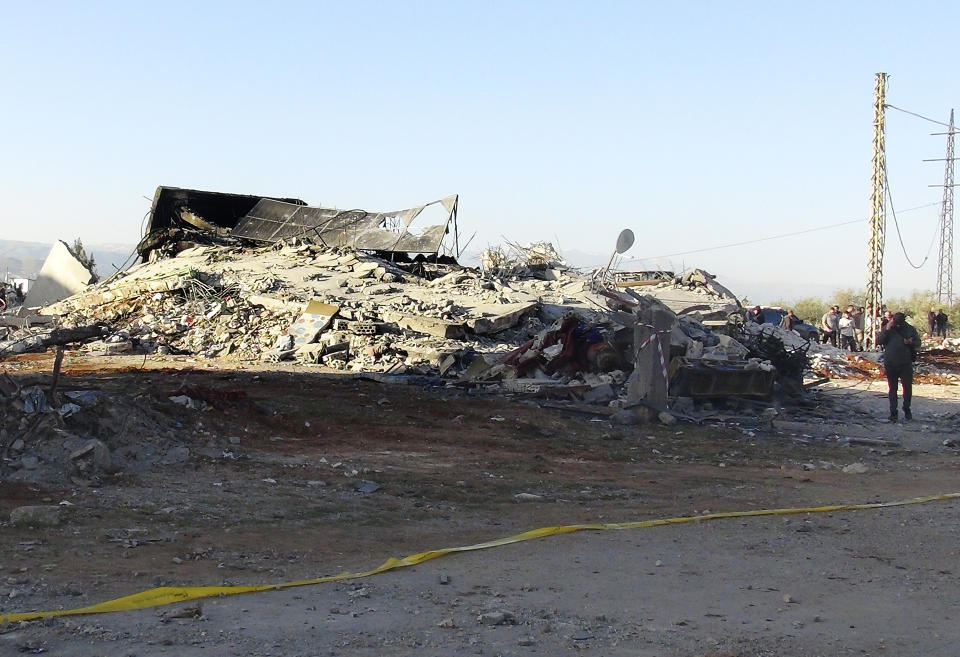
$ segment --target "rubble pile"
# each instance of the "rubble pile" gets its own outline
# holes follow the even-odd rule
[[[599,298],[590,291],[587,282],[556,270],[548,278],[497,275],[450,265],[446,274],[430,280],[415,276],[398,264],[348,249],[301,244],[272,248],[201,247],[185,250],[176,257],[139,265],[120,277],[49,307],[46,312],[58,315],[64,327],[101,323],[110,326],[110,338],[86,345],[89,351],[112,354],[127,352],[255,359],[293,359],[359,371],[438,373],[441,363],[452,355],[482,351],[486,353],[513,350],[571,311],[588,321],[603,313]],[[324,307],[308,335],[294,335],[298,322],[311,319],[311,301]]]
[[[157,358],[183,356],[241,361],[290,361],[367,374],[442,377],[451,385],[537,394],[551,393],[618,408],[626,405],[637,356],[643,349],[660,350],[673,378],[682,369],[694,386],[682,394],[720,397],[731,389],[748,395],[768,396],[777,377],[794,380],[793,390],[801,388],[808,344],[796,335],[768,325],[759,334],[749,325],[730,331],[726,321],[741,307],[735,296],[701,269],[669,281],[644,281],[642,295],[626,280],[609,289],[590,276],[568,267],[548,242],[489,253],[482,269],[463,268],[455,263],[385,254],[391,260],[349,247],[329,247],[296,237],[267,246],[191,245],[168,257],[155,250],[152,259],[43,309],[44,316],[55,317],[58,330],[93,329],[81,348],[90,354],[150,354]],[[0,350],[19,352],[36,337],[36,327],[14,326]],[[665,333],[643,336],[639,311],[657,309],[667,318]]]
[[[0,480],[51,485],[96,485],[120,472],[132,473],[142,471],[159,464],[170,465],[186,461],[191,451],[178,438],[182,425],[162,400],[148,395],[132,395],[69,387],[56,390],[49,376],[20,376],[15,379],[8,374],[0,374],[0,415],[5,419],[0,434]]]

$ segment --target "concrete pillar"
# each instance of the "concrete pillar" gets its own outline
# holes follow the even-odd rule
[[[634,333],[634,352],[635,370],[628,387],[628,403],[632,405],[639,404],[659,412],[667,410],[668,386],[663,373],[663,367],[669,364],[670,334],[675,317],[667,308],[640,309]],[[657,338],[647,343],[655,332],[659,335],[659,350]]]

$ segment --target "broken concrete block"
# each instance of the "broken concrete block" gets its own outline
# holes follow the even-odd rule
[[[523,318],[537,310],[538,303],[522,303],[518,304],[511,304],[506,308],[499,305],[496,309],[496,315],[480,317],[467,320],[465,324],[472,332],[478,335],[487,335],[502,331],[517,325]],[[484,307],[473,308],[473,312],[483,312]]]
[[[36,281],[31,285],[23,305],[27,307],[45,306],[74,295],[86,288],[97,277],[71,251],[65,242],[58,240],[51,249],[39,273]]]
[[[465,328],[463,324],[455,323],[429,317],[408,315],[389,311],[382,314],[385,319],[402,327],[420,333],[446,339],[461,339],[465,334]]]
[[[377,325],[373,322],[362,322],[358,321],[349,325],[350,332],[354,335],[372,336],[377,334]]]
[[[491,364],[482,356],[477,356],[471,363],[465,372],[461,375],[460,380],[471,380],[476,378],[491,368]]]
[[[373,277],[379,266],[377,262],[362,262],[354,265],[352,271],[353,275],[358,279]]]
[[[295,350],[295,356],[298,361],[315,364],[320,362],[325,350],[325,345],[317,343],[303,344]]]
[[[456,362],[456,357],[452,354],[448,354],[445,358],[441,359],[438,365],[439,372],[440,376],[445,376],[449,370]]]

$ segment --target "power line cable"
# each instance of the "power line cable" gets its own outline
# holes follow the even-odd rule
[[[928,250],[922,261],[919,265],[914,264],[908,254],[904,244],[893,202],[889,177],[886,171],[886,167],[884,164],[884,173],[886,180],[886,192],[895,226],[899,242],[904,255],[908,263],[912,268],[917,269],[922,268],[929,258],[933,246],[940,228],[942,218],[938,219]]]
[[[894,109],[904,113],[908,114],[945,127],[950,127],[949,123],[944,123],[919,114],[914,112],[909,111],[890,104],[885,104],[886,108]]]
[[[808,229],[766,237],[709,247],[662,255],[626,258],[625,261],[636,261],[666,258],[736,247],[806,234],[869,221],[868,219],[856,219]],[[940,205],[940,201],[926,204],[901,210],[901,214],[933,206]]]

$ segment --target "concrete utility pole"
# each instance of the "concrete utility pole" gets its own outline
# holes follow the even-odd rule
[[[951,109],[948,133],[933,133],[947,135],[947,147],[943,188],[943,198],[940,219],[940,238],[937,281],[937,297],[940,304],[952,306],[953,302],[952,281],[953,276],[952,269],[954,244],[953,235],[953,198],[954,178],[954,111]]]
[[[873,165],[870,234],[868,252],[868,273],[866,291],[866,312],[869,325],[865,325],[865,340],[867,348],[875,348],[879,325],[878,317],[883,304],[882,283],[882,274],[885,234],[885,209],[886,187],[885,152],[885,94],[888,75],[881,72],[876,75],[873,145]]]

